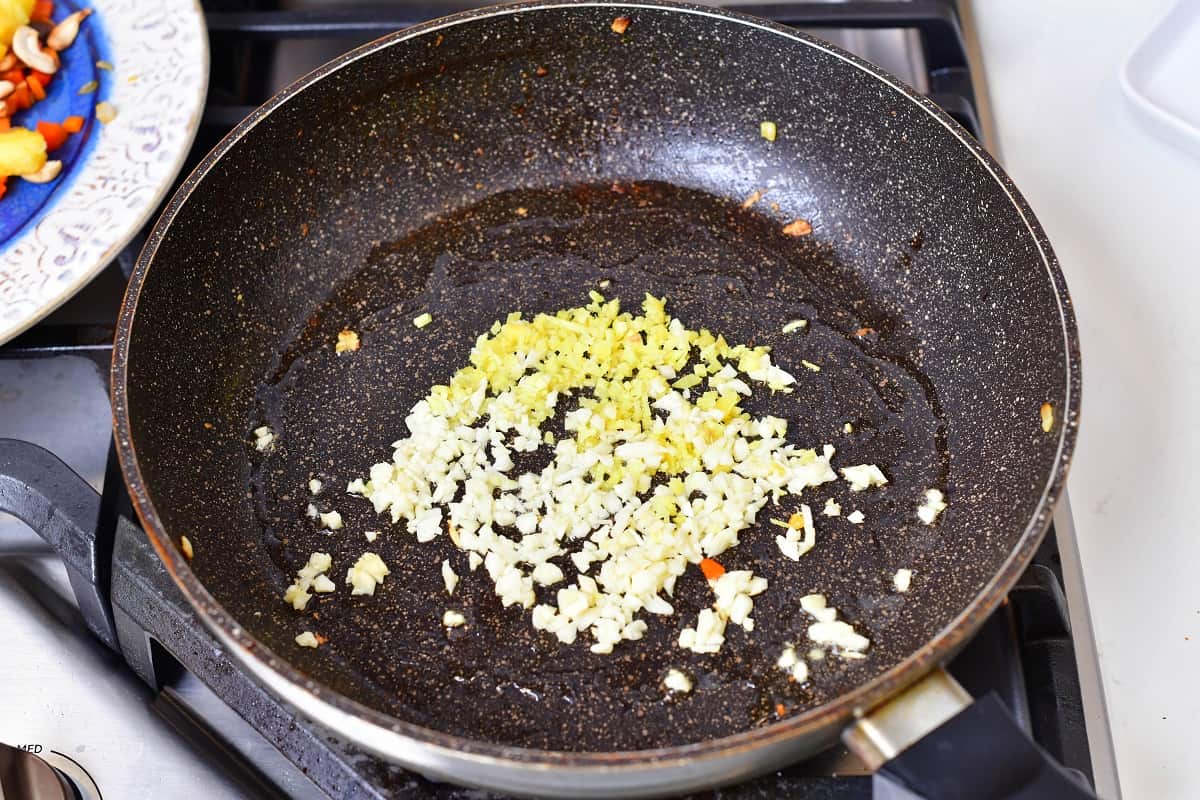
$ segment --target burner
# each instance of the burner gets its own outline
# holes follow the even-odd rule
[[[25,484],[51,494],[60,512],[51,537],[77,545],[64,560],[91,631],[112,646],[150,689],[153,708],[195,748],[237,782],[244,797],[486,797],[490,795],[429,781],[377,759],[296,715],[235,667],[199,622],[136,524],[112,454],[99,499],[60,463],[34,451],[0,442],[0,504],[8,503]],[[1000,608],[949,667],[975,697],[994,691],[1017,719],[1050,754],[1091,782],[1092,767],[1056,530],[1051,530],[1032,565]],[[464,6],[446,4],[365,9],[242,10],[231,0],[206,2],[214,60],[209,103],[185,174],[226,132],[281,84],[350,46]],[[958,17],[951,3],[932,0],[892,3],[845,1],[736,6],[743,11],[811,31],[883,64],[924,92],[978,138],[981,134],[979,109]],[[106,372],[121,291],[141,243],[140,239],[120,254],[105,274],[62,310],[0,350],[0,357],[22,359],[67,355],[91,358]],[[714,797],[870,798],[885,795],[858,761],[840,746],[775,774],[704,795]],[[900,47],[880,48],[868,31],[895,38]],[[49,689],[40,704],[54,708],[55,693]],[[70,621],[73,612],[60,610],[51,616]],[[15,483],[2,475],[23,470]],[[0,562],[11,577],[20,571]]]

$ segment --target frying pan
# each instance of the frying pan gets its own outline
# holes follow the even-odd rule
[[[442,779],[522,794],[598,796],[664,794],[744,779],[845,738],[863,757],[931,796],[1067,796],[1078,789],[1031,746],[1013,741],[1014,724],[986,702],[973,705],[939,668],[990,614],[1028,563],[1046,528],[1075,442],[1080,360],[1067,289],[1041,228],[1007,177],[977,144],[937,108],[873,66],[790,29],[724,11],[670,3],[536,2],[473,11],[414,27],[347,54],[288,88],[234,130],[185,182],[154,229],[132,277],[119,325],[113,364],[113,404],[119,456],[139,517],[168,570],[238,664],[306,715],[382,757]],[[503,607],[445,535],[424,545],[336,489],[389,457],[410,406],[464,363],[472,342],[498,318],[580,305],[601,282],[628,307],[653,291],[684,324],[773,348],[773,359],[799,374],[795,393],[750,398],[748,411],[786,416],[793,442],[837,447],[834,464],[880,463],[892,480],[882,489],[850,494],[842,481],[799,498],[816,505],[831,495],[867,521],[819,517],[817,547],[798,563],[780,557],[767,524],[750,529],[722,561],[767,577],[772,587],[756,600],[754,634],[733,633],[719,655],[698,655],[674,646],[680,629],[712,600],[698,569],[678,581],[675,617],[651,620],[645,639],[601,656],[535,632],[523,610]],[[797,598],[819,591],[873,642],[866,660],[821,662],[806,685],[788,683],[773,662],[807,626]],[[374,596],[320,595],[300,614],[280,599],[291,577],[315,549],[332,553],[336,573],[370,548],[393,572]],[[437,565],[446,557],[455,565],[468,624],[448,635],[439,622],[447,602]],[[305,517],[310,477],[332,488],[315,501],[344,515],[345,529],[332,535]],[[914,510],[927,487],[943,487],[951,505],[935,525],[921,525]],[[692,694],[664,699],[662,675],[674,666],[697,678]],[[358,330],[363,345],[348,357],[333,353],[341,329]],[[250,431],[265,423],[278,434],[273,451],[257,452]],[[915,571],[912,591],[899,595],[890,582],[899,567]],[[786,236],[781,229],[794,218],[811,222],[811,236]],[[293,643],[303,629],[328,640],[315,650]],[[811,320],[803,335],[780,333],[792,318]],[[929,753],[940,754],[939,777],[926,780]],[[759,135],[761,120],[777,122],[775,142]],[[427,311],[434,323],[420,330],[410,320]],[[977,772],[955,775],[975,755]],[[368,547],[363,531],[383,531]]]

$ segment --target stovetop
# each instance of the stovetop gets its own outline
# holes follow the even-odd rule
[[[120,296],[140,243],[135,240],[91,286],[44,322],[0,350],[0,435],[36,441],[56,452],[104,492],[104,523],[112,533],[114,601],[124,660],[103,649],[83,628],[58,565],[33,535],[0,516],[0,618],[5,618],[10,657],[0,661],[0,685],[6,686],[7,713],[0,715],[0,742],[37,747],[92,773],[105,796],[194,795],[220,797],[480,797],[484,795],[437,784],[386,765],[297,719],[231,666],[199,625],[127,513],[123,487],[108,452],[107,360]],[[1035,561],[1004,604],[950,667],[972,695],[995,691],[1038,742],[1061,762],[1091,778],[1092,768],[1075,653],[1076,641],[1090,649],[1090,638],[1072,635],[1057,531],[1052,530]],[[208,107],[187,170],[241,118],[283,84],[356,43],[464,6],[445,4],[365,9],[346,4],[284,9],[216,0],[206,3],[214,63]],[[979,137],[979,107],[957,14],[949,1],[850,2],[741,5],[737,8],[809,30],[884,66],[927,94]],[[785,770],[711,795],[725,797],[871,798],[873,783],[857,761],[840,747]]]

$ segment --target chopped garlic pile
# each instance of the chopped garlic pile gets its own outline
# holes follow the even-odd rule
[[[377,554],[370,552],[365,552],[347,572],[346,583],[352,586],[352,595],[373,595],[376,587],[390,572],[386,565]]]
[[[692,564],[738,545],[738,537],[767,502],[836,479],[829,462],[834,449],[827,445],[821,454],[786,442],[787,421],[774,417],[753,418],[739,405],[754,385],[784,393],[796,378],[771,362],[768,347],[735,346],[705,330],[692,331],[667,315],[663,301],[648,295],[637,317],[592,291],[590,305],[526,319],[516,312],[477,340],[468,364],[413,407],[406,423],[412,435],[395,443],[393,461],[373,465],[367,481],[352,481],[346,491],[362,495],[423,542],[439,536],[446,516],[453,543],[485,568],[503,604],[532,608],[532,624],[569,644],[586,630],[597,653],[609,653],[618,641],[640,639],[646,628],[640,612],[669,616],[675,581]],[[687,640],[693,649],[712,653],[721,646],[726,620],[750,625],[754,579],[703,611]],[[535,587],[562,583],[562,570],[551,560],[569,557],[581,575],[555,591],[552,601],[538,605]],[[513,455],[540,450],[553,458],[540,472],[516,472]],[[566,437],[555,441],[540,429],[562,402],[573,407],[565,416]]]
[[[818,644],[832,646],[837,654],[844,658],[852,659],[865,658],[863,653],[871,642],[865,637],[857,633],[851,625],[843,621],[837,620],[837,609],[827,605],[826,597],[819,594],[809,594],[800,599],[801,609],[818,620],[808,627],[808,639]]]
[[[306,565],[298,571],[296,580],[285,591],[284,600],[292,605],[295,610],[304,610],[311,597],[310,589],[321,594],[335,591],[335,584],[324,573],[328,571],[333,561],[329,553],[314,552],[310,556]]]
[[[930,488],[925,493],[923,503],[918,507],[917,512],[919,518],[924,524],[929,525],[933,524],[937,518],[947,507],[943,493],[939,490]]]

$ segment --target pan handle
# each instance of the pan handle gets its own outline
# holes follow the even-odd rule
[[[1092,790],[1051,758],[1023,731],[994,693],[975,701],[941,666],[913,686],[864,715],[842,733],[843,742],[872,769],[927,800],[1095,800]]]
[[[0,511],[12,514],[32,528],[59,554],[67,569],[69,579],[83,617],[90,630],[109,647],[119,651],[109,596],[113,526],[104,524],[100,494],[62,461],[47,450],[27,442],[11,439],[0,439]]]

